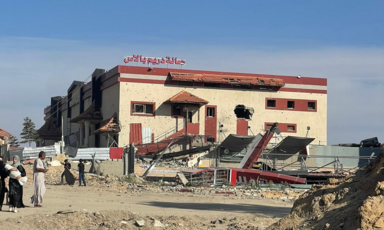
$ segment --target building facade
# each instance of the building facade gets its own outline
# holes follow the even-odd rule
[[[97,68],[92,75],[92,80],[88,82],[74,81],[69,88],[66,96],[51,98],[51,105],[44,109],[46,123],[39,130],[41,145],[60,140],[63,133],[65,144],[80,147],[107,147],[113,145],[122,147],[131,143],[142,144],[160,141],[175,133],[206,135],[213,141],[220,142],[227,134],[251,135],[262,132],[278,121],[282,136],[306,136],[315,138],[315,144],[327,145],[327,79],[295,76],[288,76],[236,73],[128,66],[119,66],[107,71]]]

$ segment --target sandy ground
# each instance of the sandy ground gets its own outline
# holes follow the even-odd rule
[[[62,210],[66,210],[70,209],[75,210],[87,209],[89,211],[112,210],[124,210],[147,215],[174,215],[178,216],[193,215],[215,216],[230,215],[240,215],[249,214],[267,217],[281,217],[288,214],[293,204],[276,200],[262,199],[264,200],[252,199],[237,200],[221,195],[193,195],[188,193],[182,194],[139,194],[133,193],[121,194],[90,187],[83,187],[62,185],[47,185],[47,191],[44,198],[43,208],[26,208],[22,209],[16,214],[3,211],[0,216],[0,220],[13,217],[34,214],[38,212],[42,214],[50,214]],[[32,185],[25,186],[24,204],[29,205],[28,201],[32,193]],[[3,209],[8,208],[4,204]]]
[[[47,191],[44,198],[43,208],[35,208],[31,207],[20,209],[18,213],[13,213],[7,212],[7,206],[3,205],[3,212],[0,212],[0,223],[9,218],[24,219],[30,215],[37,214],[40,216],[47,215],[51,215],[64,210],[70,210],[77,211],[86,209],[88,212],[105,211],[128,211],[146,216],[172,216],[194,218],[197,220],[201,217],[213,220],[219,218],[232,218],[236,217],[245,218],[259,218],[267,220],[268,223],[273,223],[289,213],[291,209],[292,203],[284,202],[276,200],[264,199],[236,199],[223,195],[199,195],[187,193],[163,193],[159,194],[143,193],[121,193],[111,190],[107,190],[96,187],[83,187],[63,185],[47,185]],[[32,193],[32,185],[26,185],[24,195],[24,203],[29,205],[28,201]]]

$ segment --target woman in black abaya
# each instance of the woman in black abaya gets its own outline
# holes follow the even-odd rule
[[[24,208],[25,206],[22,201],[23,195],[23,188],[24,187],[19,184],[18,180],[9,178],[9,194],[10,202],[9,204],[11,209],[16,212],[17,208]],[[14,156],[13,160],[13,164],[12,167],[17,168],[21,174],[22,177],[26,176],[26,174],[25,170],[21,164],[18,156]]]

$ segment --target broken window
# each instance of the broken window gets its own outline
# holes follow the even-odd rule
[[[204,87],[209,87],[220,88],[220,84],[216,83],[204,83]]]
[[[287,108],[290,109],[294,109],[295,106],[295,102],[293,101],[288,101],[287,104]]]
[[[316,103],[314,102],[308,102],[308,110],[315,110],[316,108]]]
[[[133,104],[133,113],[136,114],[147,114],[152,115],[154,111],[153,106],[153,104]]]
[[[276,106],[276,100],[267,100],[267,107],[270,108],[275,108]]]
[[[294,132],[296,129],[297,128],[293,125],[288,125],[287,127],[287,131],[292,132]]]
[[[215,117],[215,108],[214,108],[210,107],[212,108],[207,108],[207,117]]]
[[[245,105],[237,105],[235,108],[234,112],[235,112],[237,118],[251,119],[254,112],[253,108],[244,106]]]
[[[173,105],[172,106],[172,115],[175,116],[182,116],[182,110],[181,106]]]

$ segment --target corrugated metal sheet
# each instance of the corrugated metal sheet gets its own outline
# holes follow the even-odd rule
[[[95,160],[106,160],[110,159],[110,157],[109,148],[82,148],[78,149],[75,157],[69,159],[74,160],[78,160],[82,159],[87,160],[92,160],[92,155],[96,154],[95,156]]]
[[[131,123],[130,126],[130,143],[134,143],[136,145],[141,144],[142,140],[142,127],[141,123]]]
[[[20,160],[23,160],[23,152],[24,148],[20,148],[20,149],[9,150],[9,156],[8,160],[12,160],[14,156],[18,156]]]
[[[66,155],[70,157],[75,157],[77,153],[78,148],[69,146],[66,146],[64,149],[65,155]]]
[[[24,160],[30,159],[37,158],[40,151],[44,151],[46,153],[46,157],[53,157],[60,153],[60,146],[46,146],[44,147],[40,147],[34,148],[30,147],[26,147],[23,149],[22,158]]]
[[[142,127],[142,144],[147,144],[151,143],[152,139],[152,137],[151,128],[149,127]]]

